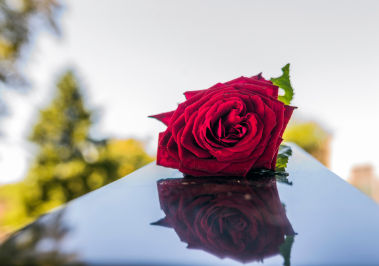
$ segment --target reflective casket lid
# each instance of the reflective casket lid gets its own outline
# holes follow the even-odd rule
[[[379,207],[373,201],[327,169],[310,156],[296,146],[292,146],[293,154],[289,161],[287,169],[289,176],[286,182],[267,176],[245,179],[218,177],[198,178],[184,177],[179,171],[150,164],[119,180],[70,202],[12,235],[0,248],[0,265],[68,265],[204,265],[240,265],[244,264],[293,265],[311,264],[316,265],[356,265],[379,264]]]

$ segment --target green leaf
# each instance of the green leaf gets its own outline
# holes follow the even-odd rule
[[[283,145],[280,145],[278,154],[277,159],[275,173],[276,171],[276,178],[278,182],[284,183],[292,186],[292,182],[289,181],[287,177],[289,173],[285,172],[289,158],[292,154],[292,150],[290,146],[285,145],[281,144]]]
[[[290,64],[286,64],[282,69],[283,74],[279,77],[275,78],[271,78],[272,83],[277,86],[284,90],[284,95],[278,97],[278,100],[282,102],[287,105],[289,105],[290,104],[294,94],[292,86],[290,80],[289,72]]]
[[[285,145],[281,144],[279,148],[275,170],[273,170],[262,168],[258,168],[250,170],[249,175],[251,177],[265,177],[270,176],[275,177],[278,182],[283,183],[288,185],[292,185],[292,182],[287,179],[289,175],[286,171],[286,167],[288,162],[289,157],[292,155],[292,150],[290,146]]]
[[[288,174],[287,173],[284,174],[287,174],[287,175],[282,174],[278,174],[278,172],[276,172],[277,174],[275,175],[276,181],[284,184],[292,186],[293,183],[291,183],[293,182],[288,180]]]
[[[292,156],[292,151],[291,147],[283,144],[281,145],[280,145],[276,163],[276,168],[275,170],[279,172],[284,172],[285,170],[290,156]]]

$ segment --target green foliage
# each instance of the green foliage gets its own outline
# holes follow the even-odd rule
[[[278,97],[279,101],[283,102],[284,104],[289,105],[291,102],[294,94],[292,86],[290,80],[289,69],[290,71],[290,64],[286,64],[282,69],[283,74],[279,77],[275,78],[271,78],[272,83],[277,86],[284,90],[284,95],[281,95]]]
[[[291,147],[283,144],[281,144],[279,148],[276,164],[275,173],[276,180],[281,183],[287,184],[288,185],[292,185],[292,182],[288,180],[288,174],[286,171],[287,166],[289,159],[292,155],[292,151]]]
[[[2,189],[17,198],[17,203],[8,203],[13,199],[0,191],[0,200],[3,195],[4,201],[13,207],[17,215],[12,215],[7,210],[0,220],[0,227],[7,228],[15,228],[28,222],[32,219],[62,204],[111,182],[152,161],[153,158],[146,154],[142,143],[134,139],[122,140],[104,140],[98,141],[91,138],[89,134],[91,124],[91,112],[85,107],[77,80],[72,72],[68,71],[62,76],[57,84],[57,93],[50,105],[40,111],[39,119],[32,130],[29,139],[39,147],[38,152],[24,181],[16,185],[18,190],[13,193],[9,192],[7,188]]]
[[[314,122],[310,122],[298,123],[295,122],[290,124],[287,128],[283,136],[286,141],[294,142],[295,143],[306,150],[306,151],[311,152],[321,145],[323,141],[324,141],[328,138],[328,134],[321,126]]]
[[[26,184],[29,188],[30,193],[27,193],[25,201],[28,212],[32,215],[37,215],[45,212],[55,206],[73,199],[115,180],[121,176],[147,163],[150,159],[143,150],[142,146],[138,147],[140,154],[136,155],[136,150],[129,154],[127,161],[135,160],[126,171],[119,170],[124,167],[120,158],[124,156],[122,147],[120,147],[118,156],[115,142],[101,141],[96,141],[90,138],[89,133],[91,122],[91,112],[85,108],[76,77],[69,71],[62,76],[57,85],[58,92],[56,97],[48,107],[40,112],[40,119],[33,129],[30,140],[39,145],[40,151],[35,160],[26,179]]]
[[[280,145],[277,158],[276,167],[276,171],[285,171],[289,158],[292,154],[292,148],[286,145]]]
[[[322,163],[327,166],[329,165],[329,148],[330,134],[321,127],[318,123],[314,122],[296,122],[296,121],[289,124],[283,135],[284,140],[295,143],[301,147],[306,151],[312,155]]]
[[[22,57],[24,48],[29,44],[32,34],[39,30],[41,28],[46,26],[58,33],[57,23],[54,15],[58,12],[60,6],[56,0],[46,0],[42,1],[38,0],[24,0],[14,1],[0,0],[0,78],[0,82],[9,85],[17,85],[25,83],[25,79],[21,73],[19,62]]]
[[[72,72],[70,70],[62,76],[57,85],[57,95],[50,105],[40,112],[39,120],[34,127],[30,136],[30,140],[39,146],[39,151],[32,165],[25,181],[28,191],[25,196],[25,203],[28,213],[33,216],[41,214],[54,207],[77,197],[92,190],[91,183],[87,181],[91,176],[100,175],[102,179],[101,184],[113,181],[117,176],[117,162],[110,161],[100,156],[106,153],[106,143],[93,141],[89,136],[89,131],[91,124],[91,112],[85,109],[83,101],[76,78]],[[108,176],[112,176],[110,181]]]
[[[57,93],[56,97],[48,107],[40,112],[40,120],[35,126],[30,136],[30,140],[41,146],[42,149],[45,149],[45,153],[51,153],[50,156],[56,156],[55,158],[60,161],[67,159],[70,154],[70,149],[76,147],[88,138],[88,133],[91,123],[91,115],[90,111],[86,110],[84,106],[82,96],[79,90],[78,84],[73,72],[69,71],[63,75],[57,85]],[[59,147],[59,153],[53,154],[57,147]]]
[[[291,184],[293,183],[288,180],[288,175],[289,175],[286,171],[287,164],[289,159],[292,155],[292,150],[290,146],[285,145],[281,144],[279,148],[275,170],[275,171],[270,169],[260,168],[250,170],[249,175],[249,176],[254,178],[259,177],[265,177],[270,176],[275,177],[277,181],[288,185],[293,185]]]
[[[7,184],[0,187],[0,213],[1,221],[0,240],[5,236],[1,236],[1,234],[12,231],[22,226],[31,220],[27,218],[26,209],[23,203],[23,199],[22,195],[27,191],[23,183],[15,183],[13,184]]]

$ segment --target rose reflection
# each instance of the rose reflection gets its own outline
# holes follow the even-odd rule
[[[274,178],[262,178],[258,181],[218,178],[199,178],[193,179],[187,178],[158,180],[158,190],[161,207],[165,213],[166,217],[152,224],[170,227],[176,231],[181,241],[188,243],[188,248],[199,249],[209,252],[221,258],[229,257],[241,262],[260,261],[267,257],[281,253],[288,253],[285,264],[289,264],[289,255],[288,248],[283,245],[286,238],[293,240],[294,231],[286,216],[284,207],[280,201]]]

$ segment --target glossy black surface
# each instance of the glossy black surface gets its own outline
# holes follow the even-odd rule
[[[266,177],[250,176],[250,179],[237,179],[230,177],[223,177],[163,179],[158,181],[158,191],[161,207],[165,213],[165,217],[152,224],[154,225],[165,226],[174,229],[181,241],[188,244],[186,248],[203,250],[221,258],[230,258],[245,263],[255,261],[261,261],[266,258],[280,253],[285,261],[289,261],[290,251],[295,233],[286,215],[284,206],[280,201],[277,189],[275,177]]]
[[[289,179],[293,185],[279,183],[272,185],[271,181],[260,181],[267,191],[263,192],[257,188],[257,182],[241,184],[234,180],[229,187],[232,191],[228,195],[224,181],[203,181],[192,184],[190,188],[179,179],[182,175],[176,170],[159,167],[153,163],[109,185],[75,200],[15,234],[0,248],[0,260],[1,264],[13,261],[52,265],[72,263],[94,264],[187,265],[242,265],[241,261],[250,264],[261,264],[260,259],[267,265],[282,265],[285,259],[290,260],[291,265],[311,264],[316,265],[360,265],[379,265],[379,207],[367,197],[328,170],[297,147],[293,147],[293,155],[290,159],[287,169],[290,174]],[[220,214],[215,218],[224,217],[231,229],[246,230],[246,222],[260,225],[259,235],[254,234],[244,238],[245,233],[225,243],[238,243],[243,240],[250,251],[239,253],[227,252],[222,248],[202,241],[194,233],[186,234],[189,229],[198,232],[196,221],[192,216],[205,208],[198,208],[191,214],[193,207],[183,212],[183,206],[191,206],[194,198],[204,197],[207,193],[213,200],[221,198],[205,209],[209,210],[219,203],[225,207],[233,199],[239,199],[236,209],[240,211],[238,215]],[[283,248],[270,246],[273,242],[282,247],[285,238],[292,237],[290,225],[297,234],[290,250],[290,256],[283,254]],[[281,229],[284,224],[284,229],[280,231],[278,240],[269,241],[273,230]],[[247,220],[241,219],[241,214],[251,213],[247,209],[260,213]],[[270,193],[274,199],[267,207],[262,204]],[[264,243],[270,252],[266,253],[257,243]],[[251,201],[251,197],[260,197],[261,203]],[[181,223],[185,219],[189,219],[190,223],[183,227]],[[206,193],[203,186],[209,186],[211,191]],[[209,216],[205,221],[214,221],[214,216]],[[250,242],[255,236],[260,241]],[[186,245],[196,243],[191,249]],[[181,200],[184,205],[175,205]],[[278,203],[285,204],[284,210]],[[157,180],[161,188],[157,190]],[[161,179],[174,178],[170,181]]]

